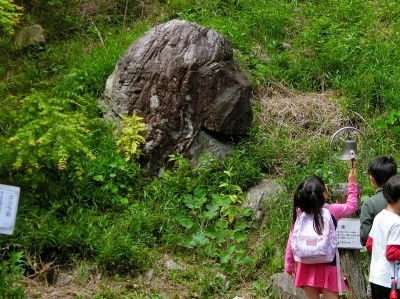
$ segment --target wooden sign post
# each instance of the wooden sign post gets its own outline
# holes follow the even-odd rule
[[[363,274],[359,251],[362,247],[360,243],[360,219],[355,218],[355,213],[348,218],[343,218],[338,222],[337,231],[339,252],[341,268],[342,273],[345,278],[347,289],[347,298],[352,299],[363,299],[367,298],[365,278]],[[346,202],[347,198],[347,193],[343,196],[338,197],[340,203]]]

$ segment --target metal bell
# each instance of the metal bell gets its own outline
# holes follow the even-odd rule
[[[350,137],[348,137],[343,143],[342,153],[341,153],[339,157],[337,157],[338,160],[347,161],[351,161],[352,159],[359,160],[361,159],[357,152],[357,147],[356,142],[350,139]]]

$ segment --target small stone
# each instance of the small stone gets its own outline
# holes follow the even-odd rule
[[[153,269],[149,269],[145,274],[145,278],[147,283],[150,284],[152,280],[154,272]]]
[[[176,262],[171,259],[166,261],[166,266],[168,270],[173,270],[180,269],[180,268]]]
[[[73,280],[72,277],[66,275],[60,274],[62,275],[59,275],[55,284],[56,287],[63,287],[68,285],[71,284],[72,280]]]

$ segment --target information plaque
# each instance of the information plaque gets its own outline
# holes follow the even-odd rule
[[[18,204],[20,192],[20,188],[13,186],[0,184],[0,234],[5,234],[12,235],[15,225]]]
[[[360,242],[360,219],[354,218],[343,218],[338,221],[337,228],[337,234],[338,248],[359,249],[363,248]]]

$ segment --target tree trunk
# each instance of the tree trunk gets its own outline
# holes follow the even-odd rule
[[[345,279],[346,284],[347,288],[347,298],[352,299],[363,299],[367,298],[366,285],[365,279],[362,272],[359,250],[353,249],[339,249],[340,261],[341,267],[341,271]]]
[[[346,284],[347,288],[347,298],[352,299],[363,299],[367,298],[367,289],[365,279],[362,271],[362,267],[361,263],[359,250],[355,249],[339,249],[341,271],[345,279]],[[347,194],[343,196],[338,196],[338,202],[342,203],[346,202],[347,198]],[[355,213],[354,213],[348,217],[351,218],[357,218]]]

